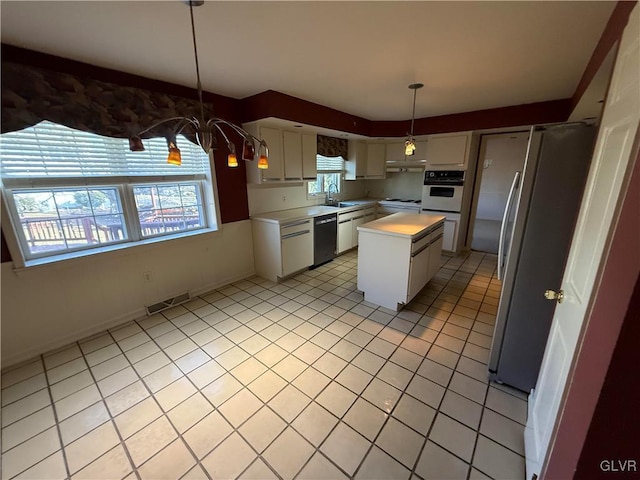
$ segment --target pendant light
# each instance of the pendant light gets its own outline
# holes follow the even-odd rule
[[[180,151],[177,145],[176,136],[182,133],[187,127],[193,131],[197,142],[204,152],[208,154],[216,148],[216,133],[220,133],[226,142],[229,152],[226,163],[230,167],[238,167],[238,162],[234,145],[225,134],[224,127],[240,135],[243,141],[242,159],[246,161],[255,161],[257,150],[259,154],[258,168],[264,169],[268,168],[268,147],[265,141],[254,136],[239,126],[218,117],[212,117],[206,120],[204,113],[203,93],[200,76],[193,8],[202,5],[205,1],[185,0],[189,7],[195,64],[200,115],[191,117],[173,117],[162,120],[143,130],[129,139],[130,151],[145,151],[141,136],[161,125],[172,122],[175,124],[167,140],[168,148],[168,155],[167,162],[176,165],[181,165],[181,158]]]
[[[410,156],[414,155],[416,147],[413,137],[415,114],[416,94],[417,90],[425,86],[421,83],[415,83],[408,86],[409,89],[413,90],[414,94],[413,99],[413,106],[411,124],[411,129],[407,139],[405,142],[405,156]]]

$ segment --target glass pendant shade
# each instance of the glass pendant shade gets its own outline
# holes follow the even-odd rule
[[[229,153],[228,156],[228,167],[238,167],[238,161],[235,153]]]
[[[405,142],[405,156],[410,156],[414,155],[416,147],[415,142],[412,140],[414,139],[410,139]]]
[[[245,139],[243,143],[243,147],[242,158],[243,160],[250,161],[254,160],[255,156],[255,147],[252,141]]]
[[[268,169],[269,165],[268,164],[268,160],[267,155],[263,154],[261,154],[259,158],[258,165],[257,165],[259,169]]]
[[[171,142],[169,144],[169,153],[167,159],[167,163],[174,165],[181,165],[182,161],[181,160],[181,154],[175,143]]]

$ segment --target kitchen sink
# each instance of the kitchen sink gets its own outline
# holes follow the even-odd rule
[[[343,206],[340,204],[342,203],[337,201],[334,201],[330,202],[326,202],[322,205],[324,206],[333,207],[337,208]]]

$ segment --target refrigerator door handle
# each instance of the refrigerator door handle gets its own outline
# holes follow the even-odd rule
[[[516,190],[521,172],[517,171],[515,174],[509,193],[503,216],[499,240],[498,257],[498,269],[497,276],[498,280],[502,280],[503,274],[503,258],[505,251],[505,246],[507,226],[509,215],[515,195]]]

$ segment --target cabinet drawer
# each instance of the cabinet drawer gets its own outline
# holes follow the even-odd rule
[[[354,211],[343,213],[338,214],[338,221],[339,223],[345,221],[359,217],[363,216],[364,214],[363,209],[359,209]]]
[[[291,234],[301,232],[307,230],[312,232],[312,219],[309,218],[300,220],[284,224],[281,224],[280,228],[281,238]]]
[[[431,231],[430,236],[430,241],[433,242],[438,236],[442,236],[444,232],[444,224],[442,224],[442,225],[435,229]]]
[[[411,256],[414,256],[426,248],[431,242],[431,236],[428,231],[426,234],[422,234],[419,238],[412,239],[411,250]]]

